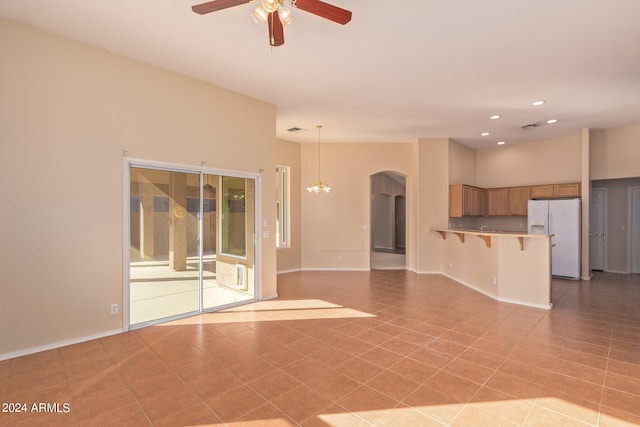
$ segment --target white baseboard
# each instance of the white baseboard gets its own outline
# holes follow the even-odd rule
[[[126,332],[123,328],[118,330],[114,330],[92,335],[75,338],[69,340],[61,341],[41,346],[8,353],[0,354],[0,361],[19,357],[63,347],[105,337]]]
[[[622,271],[608,269],[606,270],[603,271],[609,273],[622,274],[630,274],[630,271]]]
[[[303,268],[299,271],[370,271],[370,268]]]
[[[547,309],[551,309],[552,305],[551,303],[547,305],[542,304],[538,304],[517,300],[506,298],[502,298],[492,294],[488,292],[473,285],[455,278],[445,273],[439,273],[444,276],[473,290],[497,301],[502,302],[520,305],[527,306],[535,308]]]
[[[548,310],[552,308],[553,304],[551,303],[547,305],[541,304],[537,304],[515,300],[504,298],[497,298],[498,301],[508,303],[526,306],[530,307],[535,308],[545,309]]]
[[[300,269],[291,269],[289,270],[285,270],[279,271],[278,270],[276,274],[284,274],[298,272],[302,270]]]

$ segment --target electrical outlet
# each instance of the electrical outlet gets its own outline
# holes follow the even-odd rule
[[[338,262],[342,262],[343,257],[341,256],[343,255],[339,255],[338,258]]]
[[[112,304],[110,309],[111,315],[119,314],[118,313],[118,304]]]

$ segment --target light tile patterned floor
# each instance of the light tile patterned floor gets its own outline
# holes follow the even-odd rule
[[[554,308],[549,311],[496,302],[439,275],[418,275],[403,271],[374,271],[370,272],[302,272],[279,276],[278,299],[143,329],[111,337],[0,362],[0,401],[10,403],[69,403],[69,412],[53,413],[0,414],[0,425],[67,425],[174,426],[205,425],[254,426],[499,426],[605,426],[640,425],[640,276],[597,274],[591,282],[554,281]]]

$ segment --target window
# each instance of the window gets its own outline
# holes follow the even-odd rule
[[[286,166],[277,166],[276,169],[276,246],[279,248],[286,248],[290,246],[289,229],[289,170],[290,168]]]

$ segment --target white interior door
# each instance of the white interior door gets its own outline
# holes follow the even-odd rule
[[[630,187],[631,199],[630,207],[631,227],[630,234],[631,250],[631,272],[634,274],[640,274],[640,187]]]
[[[605,270],[604,262],[605,256],[605,216],[606,192],[605,188],[592,189],[591,197],[590,228],[590,235],[591,239],[590,246],[590,264],[592,270]]]

